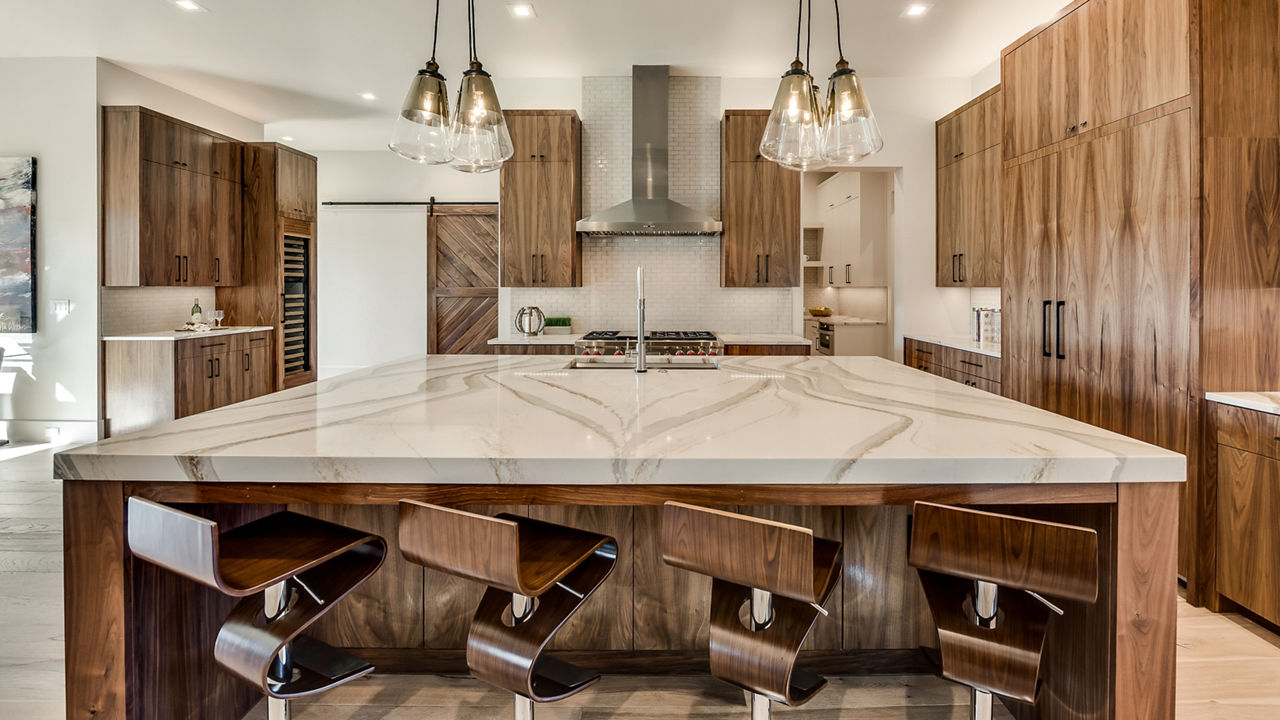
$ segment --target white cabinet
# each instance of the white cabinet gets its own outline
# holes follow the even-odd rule
[[[822,262],[822,283],[834,286],[883,286],[887,284],[885,256],[887,241],[886,232],[866,232],[869,218],[864,216],[863,185],[861,174],[856,172],[838,172],[818,186],[819,216],[823,226]],[[867,211],[879,210],[872,205]]]
[[[865,355],[887,357],[887,347],[886,326],[882,324],[866,324],[864,325],[837,325],[835,329],[833,354],[837,356],[846,356]]]
[[[809,318],[804,320],[804,337],[812,342],[816,344],[818,340],[818,320],[816,319]]]

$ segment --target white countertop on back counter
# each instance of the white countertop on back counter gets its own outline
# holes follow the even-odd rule
[[[1187,462],[1180,454],[877,357],[740,356],[720,358],[718,370],[572,370],[564,357],[489,355],[430,355],[411,357],[308,384],[59,453],[54,458],[55,476],[61,479],[199,482],[496,484],[1020,484],[1182,482]]]
[[[887,324],[882,320],[876,320],[852,316],[836,315],[823,317],[815,316],[806,313],[804,317],[805,321],[815,321],[829,324],[842,326],[853,325],[882,325]]]
[[[912,339],[962,350],[997,358],[1001,357],[1001,347],[999,343],[988,343],[975,341],[966,336],[935,335],[931,334],[904,333],[905,338]]]
[[[783,334],[752,334],[720,333],[716,335],[727,345],[794,345],[811,346],[811,341],[799,335]],[[584,336],[580,334],[560,335],[545,335],[539,336],[502,336],[488,340],[488,345],[571,345]]]
[[[275,330],[270,326],[239,326],[235,327],[225,327],[204,332],[182,331],[174,330],[122,335],[104,336],[101,340],[108,341],[172,341],[203,338],[236,334]]]
[[[1210,392],[1206,394],[1206,399],[1212,402],[1244,408],[1271,414],[1280,415],[1280,392]]]

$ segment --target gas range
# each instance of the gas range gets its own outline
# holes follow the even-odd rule
[[[723,354],[724,344],[712,331],[652,331],[645,334],[646,355],[691,356],[714,356]],[[633,355],[637,339],[636,334],[619,331],[594,331],[588,333],[575,343],[575,355]]]

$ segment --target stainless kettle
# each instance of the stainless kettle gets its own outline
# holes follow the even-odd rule
[[[526,306],[520,308],[515,316],[514,325],[517,331],[526,336],[540,335],[545,327],[545,314],[536,306]]]

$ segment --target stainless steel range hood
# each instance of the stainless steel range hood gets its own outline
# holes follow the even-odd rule
[[[721,231],[722,223],[669,199],[668,168],[668,108],[669,66],[633,66],[633,98],[632,199],[577,222],[576,231],[590,235],[615,236],[718,235]]]

